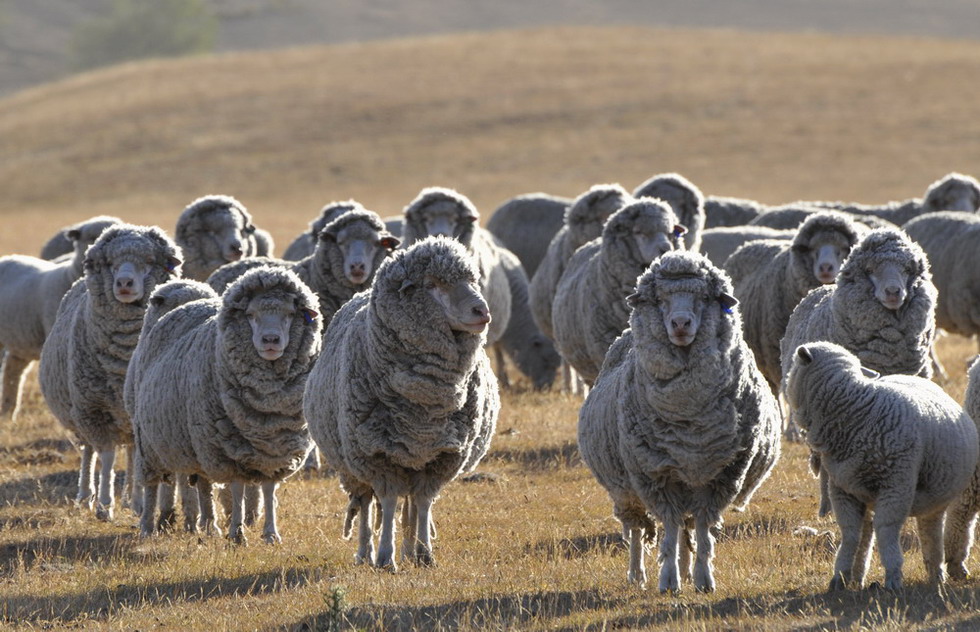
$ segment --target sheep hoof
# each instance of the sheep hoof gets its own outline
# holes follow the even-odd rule
[[[243,546],[247,546],[247,539],[244,533],[244,529],[240,526],[235,529],[230,530],[227,537],[231,541],[236,545]]]
[[[963,581],[969,579],[969,573],[964,563],[953,564],[955,563],[949,563],[947,569],[948,574],[950,579],[959,581]]]
[[[415,556],[415,561],[416,565],[424,567],[435,567],[435,561],[431,551],[423,550],[418,550]]]
[[[844,580],[841,576],[837,575],[831,581],[828,587],[828,592],[837,592],[842,591],[846,589],[846,584]]]
[[[185,518],[183,528],[186,533],[197,533],[199,529],[198,520],[191,518]]]
[[[107,506],[100,504],[98,504],[95,509],[95,513],[98,520],[106,522],[111,522],[113,519],[113,511],[111,506]]]
[[[263,533],[263,541],[268,544],[282,544],[282,539],[279,533],[273,532]]]
[[[174,530],[176,523],[176,514],[172,511],[160,514],[157,524],[157,529],[162,532],[171,532]]]

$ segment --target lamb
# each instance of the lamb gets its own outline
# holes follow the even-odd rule
[[[548,245],[564,224],[565,213],[574,201],[568,198],[554,196],[543,193],[534,193],[518,196],[509,200],[500,206],[490,215],[486,227],[503,245],[517,256],[528,278],[532,278],[546,254]]]
[[[233,197],[221,195],[210,195],[197,199],[187,206],[178,219],[175,231],[175,240],[184,252],[184,276],[193,280],[203,281],[222,264],[258,254],[254,236],[256,229],[248,212],[242,204]]]
[[[564,225],[552,239],[537,271],[532,275],[529,290],[529,303],[534,321],[541,333],[554,340],[552,322],[552,305],[558,284],[568,262],[578,248],[601,236],[603,225],[610,215],[632,200],[632,196],[619,184],[602,184],[593,186],[574,200],[564,215]]]
[[[624,298],[633,291],[637,278],[649,264],[666,252],[683,248],[682,237],[685,231],[667,203],[651,198],[641,198],[629,203],[611,216],[605,224],[601,237],[579,248],[569,262],[556,291],[553,307],[553,323],[556,345],[563,359],[571,365],[589,386],[595,381],[608,348],[627,325],[629,310]]]
[[[685,250],[696,252],[700,250],[701,234],[704,228],[705,220],[704,197],[699,188],[682,176],[676,173],[666,173],[653,176],[636,188],[633,193],[633,198],[648,197],[661,199],[669,204],[677,217],[679,223],[686,227],[687,231],[684,236]]]
[[[964,580],[970,576],[965,564],[972,548],[978,511],[980,511],[980,463],[978,463],[968,487],[948,509],[945,524],[945,539],[944,544],[946,565],[950,576],[955,579]],[[964,399],[964,410],[976,424],[980,418],[980,362],[974,361],[968,372],[968,383]]]
[[[943,538],[945,512],[973,478],[980,450],[976,425],[957,403],[930,380],[908,375],[879,376],[862,366],[860,359],[843,347],[830,342],[814,342],[794,348],[785,392],[811,449],[817,454],[828,476],[830,499],[842,535],[829,590],[840,590],[853,583],[860,587],[867,572],[873,534],[877,541],[885,574],[885,589],[901,589],[903,557],[899,537],[906,518],[915,515],[927,576],[932,585],[941,585],[945,580]]]
[[[41,259],[53,261],[67,255],[75,255],[78,240],[70,234],[76,231],[82,232],[84,227],[84,241],[86,248],[92,244],[102,231],[112,225],[123,223],[119,217],[102,215],[87,219],[79,223],[63,227],[44,244],[39,255]]]
[[[308,230],[296,237],[283,254],[282,259],[290,261],[299,261],[312,254],[315,249],[319,232],[329,223],[347,211],[364,209],[359,203],[353,200],[331,202],[323,206],[317,218],[310,222]]]
[[[481,292],[486,299],[493,316],[487,335],[487,345],[493,345],[500,340],[509,322],[512,300],[510,287],[505,270],[501,263],[500,249],[494,242],[491,234],[478,226],[479,212],[468,198],[454,190],[440,187],[429,187],[422,190],[419,194],[404,210],[404,246],[407,247],[429,236],[449,236],[463,244],[477,262]]]
[[[792,240],[797,234],[796,229],[786,230],[752,226],[726,226],[706,229],[702,234],[702,238],[700,252],[706,255],[713,264],[722,268],[727,258],[741,246],[751,241],[765,239]]]
[[[23,380],[31,363],[39,357],[45,339],[53,326],[62,297],[76,280],[82,276],[85,252],[106,228],[122,221],[113,217],[97,216],[68,228],[61,234],[72,247],[72,256],[59,263],[54,263],[34,257],[15,255],[0,258],[0,350],[3,354],[2,376],[0,380],[0,416],[16,418],[19,410]]]
[[[841,265],[862,234],[857,224],[843,214],[826,211],[809,217],[797,231],[793,240],[770,240],[749,242],[734,252],[725,262],[725,269],[732,279],[736,298],[740,301],[744,318],[745,340],[754,353],[760,369],[775,393],[781,380],[782,372],[779,344],[793,310],[809,291],[823,284],[833,284]]]
[[[903,225],[903,230],[926,252],[938,295],[936,306],[936,325],[946,331],[970,337],[980,332],[980,266],[976,265],[976,254],[980,248],[980,217],[971,213],[955,212],[938,212],[925,214]]]
[[[403,554],[424,566],[433,563],[431,543],[431,506],[442,487],[460,474],[472,470],[488,450],[499,410],[499,395],[484,347],[490,312],[478,286],[479,272],[464,246],[442,236],[421,241],[382,264],[371,290],[357,295],[337,312],[323,340],[330,352],[321,355],[307,381],[303,410],[313,437],[330,466],[338,472],[341,485],[350,498],[344,537],[349,537],[353,516],[361,514],[356,562],[395,570],[394,523],[398,498],[407,499]],[[381,529],[376,558],[373,549],[372,507],[375,496],[381,508]]]
[[[50,409],[59,422],[78,437],[82,445],[82,462],[80,467],[78,502],[90,503],[94,492],[93,467],[94,451],[98,452],[101,468],[96,516],[111,521],[113,513],[113,468],[116,446],[132,444],[132,426],[123,403],[123,385],[128,364],[142,327],[147,298],[158,285],[180,275],[181,250],[160,228],[119,224],[106,229],[85,254],[83,278],[76,282],[62,300],[53,326],[41,350],[39,378],[42,393]]]
[[[643,586],[646,580],[643,539],[654,536],[653,516],[664,525],[660,551],[660,592],[680,590],[680,576],[690,577],[690,544],[692,521],[698,546],[693,578],[697,591],[713,591],[714,532],[721,526],[723,512],[730,504],[742,510],[773,468],[780,454],[779,409],[741,336],[741,320],[728,277],[702,255],[682,251],[663,254],[637,281],[637,290],[626,299],[632,309],[628,328],[610,348],[598,380],[579,411],[578,439],[581,456],[612,499],[615,512],[629,538],[630,555],[628,581]]]
[[[143,537],[155,533],[154,512],[159,484],[172,481],[173,474],[196,476],[202,514],[209,531],[216,532],[211,483],[230,483],[233,502],[228,537],[236,543],[245,543],[243,520],[244,484],[260,484],[266,501],[263,539],[270,543],[282,542],[276,523],[275,491],[279,483],[299,469],[313,445],[301,409],[306,379],[320,351],[321,327],[316,298],[295,274],[283,269],[264,267],[249,271],[229,287],[220,299],[203,299],[180,306],[163,316],[140,340],[134,355],[134,401],[132,422],[135,439],[134,467],[136,480],[145,490],[140,526]]]

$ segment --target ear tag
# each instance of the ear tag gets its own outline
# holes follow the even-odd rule
[[[309,325],[314,323],[317,314],[313,310],[306,309],[302,310],[305,322]]]

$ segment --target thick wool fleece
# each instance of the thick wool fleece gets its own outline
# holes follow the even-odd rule
[[[296,237],[290,244],[282,255],[282,259],[289,261],[299,261],[313,254],[319,233],[326,225],[346,212],[353,210],[364,210],[361,204],[353,200],[329,203],[322,208],[319,215],[309,224],[308,230]]]
[[[701,234],[704,229],[706,218],[703,195],[699,188],[682,175],[675,173],[664,173],[652,177],[637,187],[633,193],[634,198],[649,197],[660,199],[670,204],[680,223],[688,229],[683,238],[686,250],[700,252]]]
[[[497,208],[490,216],[485,227],[509,250],[517,256],[528,277],[532,278],[545,256],[549,243],[563,226],[565,213],[572,203],[573,199],[541,193],[535,193],[518,196],[507,201]]]
[[[210,195],[199,198],[186,207],[178,219],[175,231],[175,240],[184,253],[184,277],[204,282],[212,272],[230,260],[226,258],[214,236],[221,231],[228,230],[238,238],[242,245],[242,257],[256,256],[257,252],[254,237],[255,228],[250,214],[240,202],[231,196],[219,195]]]
[[[945,557],[948,571],[955,579],[966,579],[969,574],[966,567],[966,562],[972,549],[978,512],[980,512],[980,461],[968,486],[953,503],[947,512],[945,528]],[[968,383],[964,399],[964,410],[976,424],[980,418],[980,362],[974,361],[968,372]]]

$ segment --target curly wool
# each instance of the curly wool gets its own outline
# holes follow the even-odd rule
[[[676,217],[667,204],[650,198],[642,198],[623,207],[607,219],[601,237],[580,248],[569,262],[556,290],[553,306],[553,325],[556,345],[562,357],[590,384],[595,381],[608,348],[627,326],[629,314],[625,299],[634,289],[637,278],[647,266],[633,237],[634,229],[643,226],[669,236],[674,248],[683,247],[676,231]]]
[[[254,237],[255,228],[251,216],[242,203],[230,196],[222,195],[209,195],[197,199],[187,206],[178,219],[175,230],[175,240],[184,253],[184,275],[194,280],[205,281],[210,274],[227,261],[211,236],[221,226],[232,227],[243,241],[242,257],[256,256],[257,252]]]
[[[781,368],[784,376],[788,374],[797,347],[808,342],[826,341],[838,344],[857,356],[862,365],[886,375],[903,374],[930,377],[932,372],[930,353],[935,334],[934,312],[937,293],[932,282],[925,253],[901,232],[894,230],[876,230],[867,234],[858,244],[843,265],[834,286],[825,286],[812,291],[791,314],[781,345]],[[867,270],[873,263],[888,260],[911,266],[906,302],[897,310],[888,310],[876,298]]]
[[[637,187],[632,194],[634,198],[647,197],[660,199],[670,204],[680,223],[688,229],[683,238],[686,250],[700,252],[701,234],[705,227],[706,215],[704,205],[704,197],[700,189],[682,175],[675,173],[664,173],[652,177]]]
[[[363,210],[363,205],[351,199],[346,201],[328,203],[322,207],[320,213],[309,225],[309,229],[295,238],[290,244],[281,258],[288,261],[299,261],[313,254],[319,233],[326,225],[346,212],[354,210]]]

